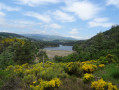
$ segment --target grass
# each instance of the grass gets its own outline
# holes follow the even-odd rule
[[[118,89],[119,87],[119,77],[118,79],[119,75],[118,77],[119,73],[118,70],[119,72],[119,67],[116,66],[116,64],[110,64],[108,65],[104,65],[106,66],[102,69],[95,71],[94,74],[96,76],[102,78],[106,81],[112,82],[112,83],[117,85]],[[115,78],[116,75],[117,78]]]
[[[81,78],[71,77],[72,78],[68,78],[62,79],[62,84],[59,88],[53,89],[56,90],[93,90],[90,86],[89,82],[88,84],[85,84]]]

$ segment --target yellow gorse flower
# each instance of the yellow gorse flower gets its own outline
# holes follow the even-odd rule
[[[94,76],[91,74],[86,73],[85,75],[84,73],[83,81],[86,82],[90,81],[94,79]]]
[[[117,90],[117,88],[114,84],[113,86],[112,83],[108,82],[106,82],[102,79],[100,79],[100,80],[92,82],[91,87],[97,90],[105,90],[106,86],[107,87],[109,88],[106,90]]]
[[[84,64],[82,67],[82,69],[86,72],[92,72],[96,70],[97,66],[92,64]]]
[[[99,67],[101,68],[105,66],[104,64],[100,64]]]

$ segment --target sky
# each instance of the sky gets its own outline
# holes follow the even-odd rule
[[[68,37],[72,37],[80,40],[87,39],[88,39],[100,32],[103,32],[110,29],[112,26],[113,25],[119,24],[119,0],[0,0],[0,32],[8,32],[20,34],[41,34],[56,35]]]

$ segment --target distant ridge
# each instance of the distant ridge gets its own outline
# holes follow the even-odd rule
[[[3,38],[26,38],[23,36],[18,34],[6,32],[0,32],[0,37]]]
[[[50,35],[36,34],[20,34],[26,37],[32,38],[33,39],[47,41],[60,40],[77,40],[71,37],[66,37],[55,35]]]

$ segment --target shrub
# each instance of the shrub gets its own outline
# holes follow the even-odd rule
[[[102,68],[106,65],[103,64],[100,64],[99,67]]]
[[[56,87],[60,87],[61,83],[60,79],[59,78],[55,78],[49,81],[44,81],[41,79],[39,80],[39,84],[34,86],[35,85],[30,85],[30,89],[33,90],[47,90],[45,89],[49,90],[51,89],[51,90]]]
[[[82,75],[83,69],[82,71],[81,66],[79,62],[70,62],[70,64],[69,62],[67,66],[68,68],[68,72],[71,76],[72,74],[78,76]]]
[[[24,76],[22,80],[27,84],[32,84],[32,82],[36,80],[36,77],[33,75],[26,75],[28,76]]]
[[[86,82],[92,81],[94,78],[95,77],[91,74],[86,73],[85,75],[84,73],[83,81]]]
[[[97,66],[92,64],[85,64],[81,66],[83,67],[82,68],[85,72],[90,73],[96,70],[97,68]]]
[[[112,63],[114,63],[118,62],[118,58],[114,55],[109,54],[106,56],[106,60],[110,63],[114,62]]]
[[[117,88],[114,84],[113,86],[112,83],[108,82],[106,82],[102,79],[100,79],[100,80],[92,82],[91,85],[92,88],[96,90],[117,90]]]
[[[106,57],[101,57],[97,60],[99,60],[101,64],[107,64],[108,62],[108,60],[106,60]]]

